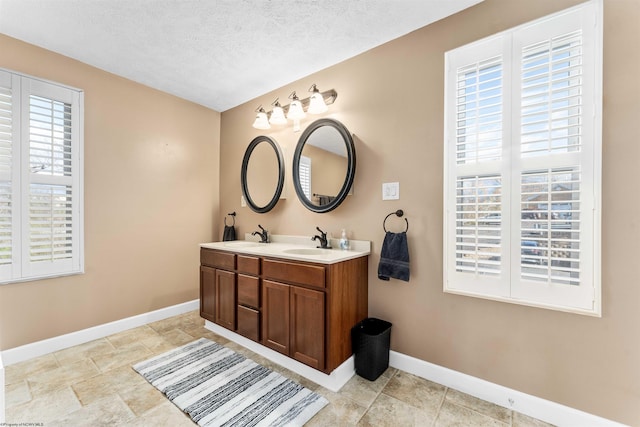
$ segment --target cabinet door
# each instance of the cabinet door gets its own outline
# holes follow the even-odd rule
[[[285,354],[289,355],[289,346],[290,322],[289,311],[290,303],[289,286],[284,284],[263,280],[263,309],[262,330],[263,344],[268,347]]]
[[[235,330],[236,320],[236,284],[235,273],[222,270],[215,270],[215,322],[233,331]]]
[[[200,316],[210,321],[215,323],[215,269],[201,265],[200,270]]]
[[[251,308],[239,305],[237,307],[237,333],[246,337],[254,341],[259,341],[259,329],[260,323],[259,318],[260,316],[259,311]]]
[[[325,301],[323,292],[292,286],[290,299],[291,333],[291,356],[295,359],[312,367],[320,370],[324,369],[325,359]]]

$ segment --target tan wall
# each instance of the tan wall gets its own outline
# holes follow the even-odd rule
[[[628,43],[640,39],[640,3],[636,0],[605,0],[604,129],[602,259],[603,317],[597,318],[448,294],[442,292],[443,152],[443,54],[447,50],[575,4],[577,0],[532,1],[526,0],[487,0],[473,8],[284,87],[222,114],[220,199],[223,212],[238,211],[238,232],[255,231],[259,222],[272,233],[313,235],[317,225],[339,237],[340,228],[349,229],[352,238],[373,241],[369,272],[369,315],[391,321],[393,350],[575,408],[632,425],[640,425],[640,264],[638,259],[640,203],[637,188],[640,155],[639,50]],[[293,133],[290,126],[261,131],[251,128],[256,105],[268,105],[277,97],[284,98],[293,90],[304,92],[314,82],[323,91],[334,87],[340,94],[326,115],[344,123],[355,136],[357,163],[354,194],[333,212],[318,215],[305,209],[296,198],[291,179],[291,161],[299,133]],[[239,171],[243,153],[250,141],[262,132],[276,139],[285,151],[287,196],[270,213],[260,215],[240,206]],[[404,209],[410,225],[411,282],[381,282],[376,274],[383,234],[382,223],[385,216],[398,208]],[[381,201],[381,183],[400,181],[400,201]],[[393,216],[388,222],[389,228],[402,228],[403,222]],[[312,121],[308,118],[301,123],[303,128]]]
[[[53,53],[0,35],[0,67],[78,87],[85,91],[84,185],[85,195],[85,274],[74,276],[0,286],[0,349],[7,349],[198,298],[198,243],[212,240],[214,225],[218,223],[219,151],[220,113],[211,110],[132,82]]]

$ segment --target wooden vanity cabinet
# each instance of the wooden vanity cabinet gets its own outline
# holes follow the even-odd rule
[[[237,255],[237,327],[236,332],[246,337],[255,341],[260,341],[260,318],[261,302],[260,293],[260,258],[241,255]]]
[[[285,284],[280,283],[267,280],[263,280],[263,297],[264,301],[263,306],[262,341],[264,345],[275,350],[288,355],[290,352],[290,286]]]
[[[200,279],[200,312],[202,317],[218,324],[232,330],[236,330],[236,311],[235,307],[236,301],[236,280],[234,271],[236,266],[236,255],[220,251],[213,251],[201,249],[201,256]]]
[[[225,327],[231,330],[236,330],[236,274],[233,272],[216,269],[215,274],[215,323]]]
[[[203,318],[212,322],[215,322],[215,305],[216,301],[215,292],[215,269],[201,264],[200,271],[200,314]]]
[[[324,264],[265,257],[254,257],[223,251],[201,248],[201,316],[205,318],[323,372],[330,373],[352,355],[351,340],[351,327],[368,316],[368,257],[362,257],[332,264]]]
[[[264,299],[263,344],[289,356],[316,369],[325,370],[325,266],[321,266],[302,263],[267,259],[263,263],[263,289]]]
[[[332,264],[322,264],[267,258],[263,260],[263,344],[317,369],[329,374],[352,355],[351,338],[351,328],[366,317],[368,313],[368,257],[362,257]]]

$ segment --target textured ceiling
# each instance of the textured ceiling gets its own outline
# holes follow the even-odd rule
[[[46,48],[110,72],[222,112],[293,81],[330,66],[475,4],[483,0],[104,0],[0,0],[0,33]]]

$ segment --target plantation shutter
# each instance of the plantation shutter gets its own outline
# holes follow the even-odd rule
[[[508,83],[508,68],[504,65],[510,58],[503,52],[501,39],[490,39],[468,49],[462,48],[447,54],[449,66],[446,79],[450,85],[447,100],[447,107],[455,112],[447,115],[448,142],[446,149],[448,154],[446,192],[449,196],[445,202],[448,215],[446,224],[447,278],[451,286],[460,291],[475,294],[488,293],[492,295],[509,296],[508,248],[505,244],[509,222],[507,217],[503,215],[503,207],[509,200],[509,175],[504,169],[507,145],[505,141],[505,109],[509,101],[504,85]]]
[[[305,196],[310,200],[312,199],[311,188],[311,158],[305,156],[301,156],[299,164],[299,180],[301,188]]]
[[[0,281],[7,282],[41,278],[82,272],[82,192],[81,187],[82,93],[69,88],[0,70]]]
[[[519,177],[513,180],[512,192],[519,195],[513,201],[511,208],[521,216],[513,225],[511,242],[517,267],[512,269],[512,296],[547,304],[590,310],[594,308],[594,287],[595,172],[596,155],[594,119],[596,115],[594,106],[600,103],[595,94],[594,18],[582,8],[531,27],[524,27],[514,35],[514,76],[518,77],[514,91],[518,96],[518,108],[514,109],[513,168]]]
[[[596,248],[599,237],[596,216],[600,187],[599,162],[601,150],[599,137],[601,94],[599,88],[597,22],[594,3],[590,3],[446,53],[445,112],[445,291],[587,313],[597,312],[596,299],[598,260]]]
[[[14,250],[15,242],[19,242],[19,216],[20,210],[16,203],[19,199],[19,175],[20,169],[14,167],[14,157],[19,155],[18,129],[16,119],[19,112],[19,78],[7,72],[0,70],[0,278],[5,279],[14,277],[14,262],[19,260],[19,252]]]

